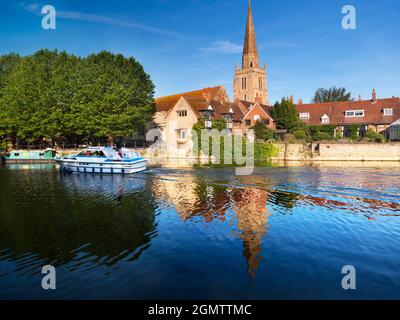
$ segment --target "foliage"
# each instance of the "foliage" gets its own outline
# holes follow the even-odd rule
[[[293,131],[294,137],[298,140],[308,140],[309,138],[308,132],[304,131],[306,130],[301,129],[297,129]]]
[[[21,58],[16,55],[0,56],[0,107],[0,136],[31,143],[39,143],[46,142],[50,144],[80,140],[90,142],[94,139],[107,139],[111,144],[119,137],[128,136],[138,130],[151,120],[155,111],[154,96],[154,85],[139,63],[133,58],[129,58],[103,51],[85,58],[76,57],[65,52],[41,50],[32,55]]]
[[[273,130],[272,130],[265,126],[265,124],[259,121],[255,122],[257,123],[250,129],[253,129],[255,134],[256,139],[258,139],[266,141],[273,139]]]
[[[384,143],[386,140],[383,134],[378,133],[372,129],[370,129],[366,132],[365,137],[366,139],[372,142]]]
[[[271,114],[275,121],[278,129],[286,129],[290,132],[297,127],[300,121],[298,115],[297,111],[293,103],[289,99],[282,98],[281,102],[276,102],[271,111]]]
[[[255,143],[254,146],[254,155],[255,161],[265,161],[275,156],[279,153],[279,148],[275,145],[271,143]]]
[[[218,137],[211,132],[211,135],[208,140],[208,156],[212,156],[218,159],[218,163],[224,165],[225,163],[224,159],[225,147],[225,143],[227,139],[231,139],[232,143],[232,155],[233,165],[235,165],[234,160],[237,159],[237,155],[245,156],[246,149],[249,142],[242,136],[239,137],[231,135],[227,135],[223,130],[227,129],[226,128],[226,122],[222,120],[213,120],[213,129],[216,129],[219,133]],[[254,161],[265,161],[276,155],[279,151],[278,147],[270,143],[259,143],[255,142],[254,145]],[[196,143],[199,151],[199,157],[202,149],[201,130],[205,129],[204,121],[200,121],[193,126],[193,130],[198,138],[197,141],[192,141]],[[237,150],[234,147],[234,141],[237,139],[241,139],[242,143],[241,145],[241,149]],[[220,146],[218,155],[213,148],[213,143],[219,139]],[[193,140],[195,137],[193,135]]]
[[[346,88],[342,87],[336,88],[338,87],[333,87],[329,89],[323,88],[321,88],[317,89],[314,95],[313,102],[316,103],[333,102],[344,101],[348,101],[352,100],[351,97],[351,92],[347,92]]]
[[[351,140],[356,140],[360,137],[359,136],[360,125],[354,124],[352,125],[351,125],[346,129],[349,131],[349,135]]]

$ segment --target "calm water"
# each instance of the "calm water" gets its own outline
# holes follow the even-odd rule
[[[400,298],[400,168],[260,168],[251,176],[237,177],[232,169],[212,169],[182,170],[160,169],[132,176],[61,175],[54,165],[11,165],[0,169],[0,299],[18,298],[59,299],[111,298],[144,299],[184,298],[255,299]],[[57,272],[57,290],[50,292],[41,289],[41,267],[47,264],[55,265]],[[345,291],[341,288],[342,266],[351,264],[357,268],[357,291]]]

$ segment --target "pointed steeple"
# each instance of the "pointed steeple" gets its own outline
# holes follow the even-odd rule
[[[243,52],[243,56],[242,60],[243,68],[259,67],[258,51],[256,42],[256,38],[253,18],[252,14],[252,10],[250,0],[249,0],[248,5],[248,11],[246,31]]]

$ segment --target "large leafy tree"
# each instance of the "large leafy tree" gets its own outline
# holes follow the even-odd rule
[[[101,53],[89,56],[83,63],[83,71],[80,76],[78,94],[74,97],[73,112],[78,121],[78,128],[89,137],[106,137],[112,144],[117,138],[132,134],[137,129],[146,125],[152,118],[155,111],[154,96],[154,86],[149,77],[144,71],[143,67],[133,58],[125,58],[121,55],[115,55],[108,52]]]
[[[297,111],[294,105],[290,100],[286,98],[282,98],[281,102],[276,102],[271,110],[271,114],[275,121],[278,129],[286,129],[292,131],[299,123],[299,119]]]
[[[10,119],[9,110],[4,102],[2,98],[4,94],[4,89],[6,86],[8,81],[14,70],[20,61],[21,57],[15,53],[11,53],[11,54],[0,56],[0,139],[7,135],[11,133]]]
[[[0,138],[6,136],[30,143],[51,143],[72,142],[77,139],[90,141],[94,139],[107,139],[112,143],[119,137],[127,136],[138,130],[151,120],[155,111],[154,96],[154,86],[149,76],[135,59],[104,52],[81,58],[63,52],[40,50],[34,54],[23,58],[13,55],[0,57]]]
[[[346,88],[342,87],[333,87],[328,89],[324,88],[321,88],[317,89],[314,95],[313,102],[315,103],[336,102],[344,101],[348,101],[352,100],[351,96],[351,92],[347,92]]]

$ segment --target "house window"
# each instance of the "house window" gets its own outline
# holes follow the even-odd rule
[[[393,109],[391,108],[385,108],[383,111],[384,116],[393,116]]]
[[[260,116],[258,115],[254,115],[254,121],[259,121],[260,120]]]
[[[247,126],[251,126],[251,120],[245,120],[245,125]]]
[[[186,130],[180,130],[178,131],[179,139],[180,140],[185,140],[186,138]]]
[[[310,114],[307,112],[303,112],[305,113],[301,113],[300,112],[299,117],[301,120],[306,120],[310,119]]]
[[[328,124],[329,122],[329,116],[328,116],[325,114],[321,119],[322,124]]]
[[[268,126],[270,124],[270,120],[268,119],[264,119],[263,121],[264,125]]]
[[[177,111],[180,118],[181,117],[187,117],[187,110],[181,110]]]
[[[364,110],[350,110],[345,112],[346,117],[364,117]]]

